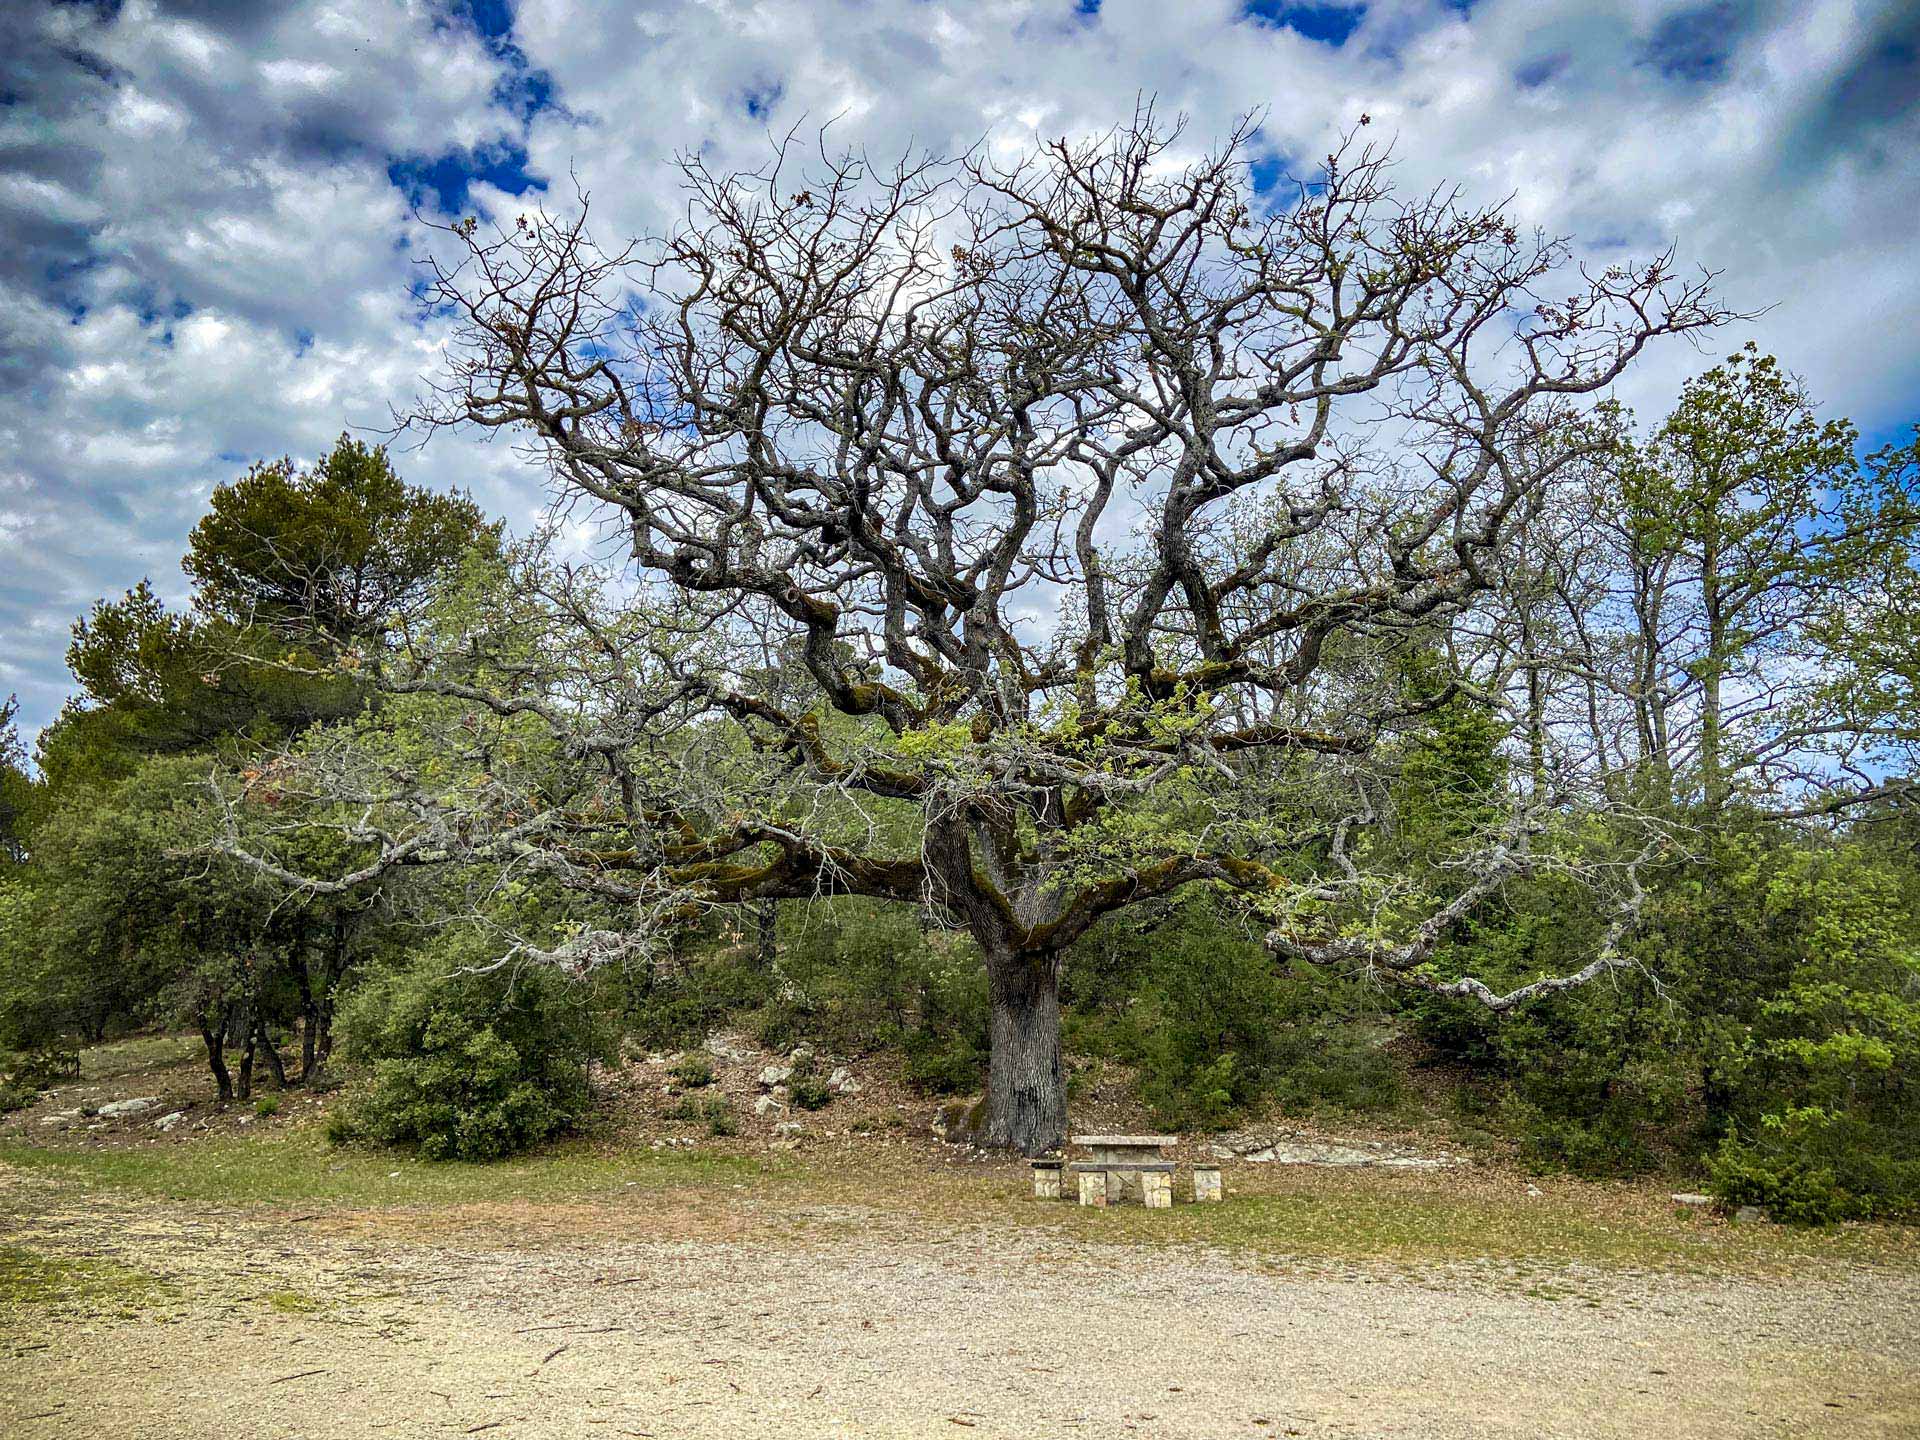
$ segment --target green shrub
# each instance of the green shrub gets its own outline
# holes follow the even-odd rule
[[[790,1081],[789,1090],[790,1099],[798,1108],[809,1111],[817,1111],[829,1104],[834,1097],[826,1081],[816,1076]]]
[[[702,1097],[686,1096],[667,1113],[667,1118],[681,1122],[704,1125],[711,1136],[722,1137],[738,1135],[740,1127],[731,1103],[724,1097],[716,1095]]]
[[[934,1028],[917,1028],[902,1037],[904,1079],[915,1089],[927,1095],[965,1095],[979,1092],[984,1086],[987,1066],[987,1049],[980,1039],[968,1033],[944,1033]]]
[[[416,1146],[429,1159],[492,1159],[524,1149],[570,1127],[589,1106],[588,1063],[609,1053],[607,1030],[586,989],[549,969],[537,967],[476,973],[465,967],[485,957],[477,937],[465,937],[411,966],[380,974],[353,991],[340,1016],[341,1047],[348,1057],[371,1065],[371,1085],[342,1111],[332,1133]]]
[[[1780,1224],[1823,1225],[1845,1220],[1909,1220],[1920,1218],[1920,1158],[1888,1150],[1885,1133],[1853,1116],[1814,1107],[1802,1107],[1767,1115],[1749,1137],[1727,1136],[1710,1162],[1710,1187],[1727,1207],[1759,1206]]]
[[[1399,1072],[1381,1046],[1376,1001],[1359,988],[1312,970],[1295,974],[1279,969],[1259,941],[1221,914],[1209,896],[1195,895],[1170,905],[1156,926],[1111,922],[1097,928],[1068,961],[1067,1043],[1078,1054],[1108,1057],[1137,1067],[1139,1094],[1160,1123],[1185,1129],[1217,1130],[1270,1100],[1300,1111],[1325,1106],[1372,1110],[1398,1104],[1404,1093]]]
[[[710,1062],[700,1055],[686,1055],[668,1071],[674,1082],[684,1088],[693,1089],[708,1087],[714,1083],[715,1073]]]
[[[280,1107],[280,1102],[277,1096],[267,1095],[261,1097],[255,1104],[255,1114],[262,1118],[268,1118],[278,1114]]]
[[[1162,1064],[1146,1071],[1140,1084],[1141,1094],[1159,1122],[1183,1130],[1215,1131],[1228,1127],[1241,1108],[1235,1094],[1239,1067],[1235,1055],[1228,1053],[1198,1067],[1167,1064],[1163,1053]]]
[[[36,1047],[28,1051],[6,1055],[0,1065],[0,1115],[30,1106],[42,1091],[61,1081],[77,1077],[81,1071],[77,1050],[56,1044]]]
[[[77,1078],[82,1073],[78,1050],[62,1044],[51,1044],[36,1047],[15,1057],[7,1076],[13,1083],[37,1089],[46,1089],[59,1082]]]

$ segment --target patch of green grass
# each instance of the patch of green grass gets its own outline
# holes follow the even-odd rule
[[[1901,1227],[1857,1225],[1817,1233],[1774,1226],[1734,1228],[1709,1224],[1702,1217],[1620,1213],[1616,1205],[1582,1203],[1578,1195],[1521,1201],[1478,1194],[1455,1195],[1383,1184],[1367,1190],[1331,1182],[1296,1192],[1232,1195],[1220,1205],[1184,1205],[1156,1213],[1133,1207],[1082,1211],[1076,1206],[1023,1206],[1037,1223],[1058,1225],[1090,1239],[1220,1246],[1279,1260],[1315,1260],[1421,1266],[1486,1262],[1523,1275],[1531,1265],[1559,1271],[1568,1266],[1709,1273],[1758,1273],[1790,1270],[1809,1262],[1865,1263],[1911,1268],[1920,1266],[1920,1249],[1912,1232]]]
[[[701,1187],[754,1178],[787,1168],[774,1162],[682,1150],[607,1154],[577,1142],[494,1163],[428,1162],[396,1152],[365,1147],[329,1145],[316,1127],[277,1134],[136,1149],[75,1150],[16,1144],[0,1145],[0,1164],[181,1201],[229,1204],[288,1205],[317,1204],[364,1207],[578,1199],[636,1188]]]
[[[102,1259],[55,1257],[16,1246],[0,1246],[0,1306],[34,1306],[83,1302],[100,1308],[116,1308],[126,1314],[164,1295],[168,1287],[157,1276]]]
[[[1134,1205],[1098,1210],[1032,1201],[1028,1176],[1006,1167],[967,1173],[933,1167],[894,1152],[870,1165],[797,1153],[756,1158],[685,1149],[623,1150],[610,1140],[577,1139],[495,1163],[427,1162],[376,1148],[330,1146],[315,1126],[281,1132],[166,1146],[88,1150],[0,1144],[0,1164],[182,1202],[311,1209],[411,1210],[523,1202],[597,1205],[610,1217],[637,1213],[625,1202],[637,1192],[676,1190],[713,1197],[717,1214],[750,1197],[763,1224],[827,1201],[893,1215],[918,1234],[1032,1229],[1087,1242],[1217,1247],[1275,1263],[1408,1267],[1489,1266],[1519,1286],[1551,1286],[1554,1299],[1583,1302],[1581,1287],[1567,1290],[1569,1268],[1781,1275],[1828,1263],[1920,1268],[1920,1233],[1905,1227],[1850,1224],[1819,1232],[1769,1225],[1731,1227],[1694,1212],[1674,1213],[1663,1197],[1620,1187],[1573,1185],[1541,1197],[1506,1192],[1497,1180],[1320,1173],[1231,1179],[1225,1203],[1149,1211]]]
[[[309,1295],[289,1290],[269,1292],[264,1298],[270,1309],[278,1313],[291,1314],[309,1314],[317,1312],[323,1308],[321,1301]]]

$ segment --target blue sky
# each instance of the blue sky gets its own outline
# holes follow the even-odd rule
[[[74,617],[147,575],[171,599],[185,593],[177,559],[210,489],[260,456],[315,456],[344,428],[377,427],[416,394],[443,338],[411,301],[412,259],[428,241],[415,217],[529,205],[590,191],[602,234],[641,233],[673,218],[672,155],[697,147],[719,163],[757,164],[773,132],[834,117],[836,137],[879,152],[1105,129],[1149,93],[1207,137],[1247,110],[1263,110],[1261,179],[1272,180],[1365,114],[1396,143],[1403,184],[1455,183],[1606,260],[1674,245],[1683,261],[1721,271],[1724,296],[1760,316],[1698,354],[1682,346],[1651,356],[1622,395],[1643,414],[1657,414],[1683,377],[1750,336],[1781,355],[1830,409],[1887,438],[1920,417],[1920,9],[1906,3],[1611,0],[1375,0],[1368,4],[1141,0],[710,0],[626,5],[555,0],[122,3],[6,5],[0,26],[0,695],[18,691],[28,734],[55,715],[70,689],[62,658]],[[491,510],[525,524],[544,500],[537,479],[508,446],[446,435],[401,460],[410,478],[470,488]]]

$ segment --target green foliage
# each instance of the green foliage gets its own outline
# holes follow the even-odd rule
[[[18,884],[0,895],[0,1042],[23,1049],[75,1035],[97,1040],[112,1019],[150,1014],[192,974],[228,973],[228,959],[256,942],[270,917],[272,898],[243,876],[192,853],[207,832],[205,767],[187,758],[143,761],[127,779],[103,791],[65,796],[37,826],[36,861]]]
[[[609,1053],[609,1034],[588,992],[543,966],[472,973],[489,959],[482,937],[458,934],[413,964],[388,970],[357,987],[340,1013],[343,1051],[371,1068],[369,1087],[339,1112],[338,1135],[416,1146],[426,1159],[492,1160],[525,1149],[571,1127],[589,1107],[588,1063]]]
[[[907,1032],[902,1038],[904,1079],[917,1090],[928,1095],[965,1095],[979,1092],[985,1084],[988,1056],[984,1033],[976,1034],[970,1029],[947,1030],[935,1025],[922,1025]]]
[[[1141,1089],[1142,1096],[1161,1122],[1183,1129],[1214,1131],[1226,1128],[1241,1112],[1249,1096],[1247,1086],[1238,1073],[1241,1066],[1233,1053],[1222,1054],[1210,1062],[1183,1064],[1166,1050],[1148,1057]]]
[[[79,1077],[81,1070],[80,1054],[77,1050],[59,1043],[42,1046],[16,1057],[7,1068],[8,1079],[42,1089]]]
[[[193,530],[183,567],[196,582],[198,603],[211,613],[294,633],[314,628],[337,640],[361,640],[399,616],[414,615],[425,601],[433,581],[477,538],[488,534],[481,511],[467,498],[406,485],[391,468],[385,450],[342,436],[332,450],[303,472],[288,459],[255,466],[242,478],[215,490],[209,510]]]
[[[1912,1220],[1920,1217],[1920,1156],[1908,1135],[1898,1149],[1890,1146],[1888,1134],[1858,1117],[1812,1105],[1769,1111],[1749,1137],[1726,1137],[1710,1162],[1711,1187],[1727,1207],[1751,1205],[1764,1209],[1772,1219],[1783,1224],[1822,1225],[1845,1220]]]
[[[1718,1055],[1732,1128],[1714,1159],[1714,1184],[1729,1204],[1759,1204],[1784,1222],[1813,1223],[1852,1218],[1912,1218],[1920,1212],[1920,878],[1891,845],[1856,843],[1824,850],[1795,850],[1759,886],[1761,912],[1775,931],[1790,937],[1795,962],[1782,968],[1780,983],[1753,1006],[1753,1021]]]
[[[715,1073],[711,1065],[704,1057],[697,1055],[686,1055],[668,1071],[674,1082],[685,1088],[703,1088],[714,1083]]]
[[[16,728],[17,697],[11,696],[0,702],[0,878],[27,859],[27,836],[38,788],[26,772],[26,756]]]
[[[1176,903],[1151,927],[1115,923],[1100,927],[1068,958],[1069,1040],[1082,1053],[1108,1056],[1139,1067],[1142,1096],[1162,1123],[1192,1129],[1219,1129],[1248,1111],[1272,1103],[1299,1110],[1327,1107],[1360,1110],[1391,1108],[1404,1096],[1399,1071],[1379,1043],[1383,1037],[1378,1005],[1363,992],[1317,972],[1289,974],[1251,937],[1226,921],[1208,895],[1194,894]]]
[[[817,1111],[826,1107],[835,1096],[823,1077],[811,1074],[804,1076],[796,1075],[789,1083],[789,1097],[797,1108],[809,1111]]]
[[[711,1137],[722,1138],[739,1134],[740,1126],[731,1102],[723,1096],[686,1096],[667,1112],[669,1119],[704,1126]]]
[[[42,1091],[59,1082],[77,1077],[81,1071],[78,1051],[54,1044],[11,1056],[0,1053],[0,1113],[8,1113],[32,1105]]]

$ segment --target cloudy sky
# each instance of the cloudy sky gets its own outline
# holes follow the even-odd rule
[[[263,456],[314,457],[344,428],[381,427],[433,367],[440,333],[417,314],[407,286],[422,237],[416,219],[571,200],[575,180],[592,195],[600,234],[647,231],[672,211],[671,157],[698,147],[719,163],[757,164],[772,132],[835,117],[840,138],[886,151],[1105,129],[1146,93],[1211,132],[1258,108],[1269,162],[1305,168],[1363,113],[1396,140],[1405,184],[1449,179],[1608,259],[1674,244],[1685,261],[1724,272],[1722,295],[1760,318],[1712,341],[1715,355],[1750,337],[1781,355],[1831,409],[1888,438],[1920,417],[1920,7],[1898,0],[1403,0],[1310,4],[1257,0],[663,0],[482,0],[438,5],[387,0],[11,3],[0,13],[0,696],[17,691],[28,735],[56,714],[70,688],[62,657],[74,616],[145,576],[177,600],[183,542],[212,488]],[[402,463],[409,478],[469,488],[493,511],[523,524],[541,508],[539,480],[507,449],[444,435]],[[1652,415],[1703,356],[1678,343],[1643,366],[1624,398]]]

